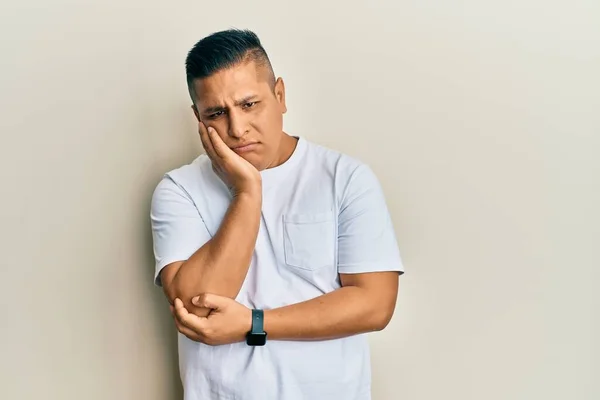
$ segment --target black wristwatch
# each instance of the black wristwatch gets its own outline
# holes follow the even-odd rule
[[[251,330],[247,333],[246,337],[246,341],[247,345],[252,346],[265,346],[267,338],[267,334],[264,330],[264,314],[263,310],[257,309],[252,309],[252,321]]]

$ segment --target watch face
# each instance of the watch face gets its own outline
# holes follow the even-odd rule
[[[264,346],[266,343],[267,336],[266,332],[262,332],[264,333],[249,333],[247,336],[247,344],[251,346]]]

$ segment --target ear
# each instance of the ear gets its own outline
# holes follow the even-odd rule
[[[280,106],[280,108],[283,115],[287,112],[287,108],[285,98],[285,85],[283,80],[280,76],[280,78],[278,78],[275,84],[274,92]]]
[[[199,123],[201,121],[197,108],[195,104],[191,104],[193,105],[191,107]]]

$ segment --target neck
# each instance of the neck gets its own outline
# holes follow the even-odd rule
[[[278,155],[272,164],[267,168],[273,168],[278,166],[286,162],[290,158],[294,151],[297,145],[298,139],[283,132],[283,137],[281,140],[278,151]]]

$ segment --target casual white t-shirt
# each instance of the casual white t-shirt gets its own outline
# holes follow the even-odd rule
[[[381,271],[404,272],[392,224],[379,182],[369,167],[356,159],[308,141],[300,136],[295,151],[289,159],[280,166],[262,171],[263,195],[261,222],[254,252],[246,278],[236,300],[250,308],[271,309],[308,300],[340,288],[339,273],[357,273]],[[253,347],[240,343],[218,346],[210,346],[195,342],[180,334],[178,343],[180,372],[186,400],[367,400],[371,398],[371,380],[369,346],[365,334],[327,341],[292,341],[268,340],[265,346]],[[202,155],[189,164],[167,173],[153,194],[151,216],[156,263],[155,284],[161,285],[159,273],[164,266],[176,261],[186,260],[216,233],[231,201],[229,190],[213,171],[209,157]]]

